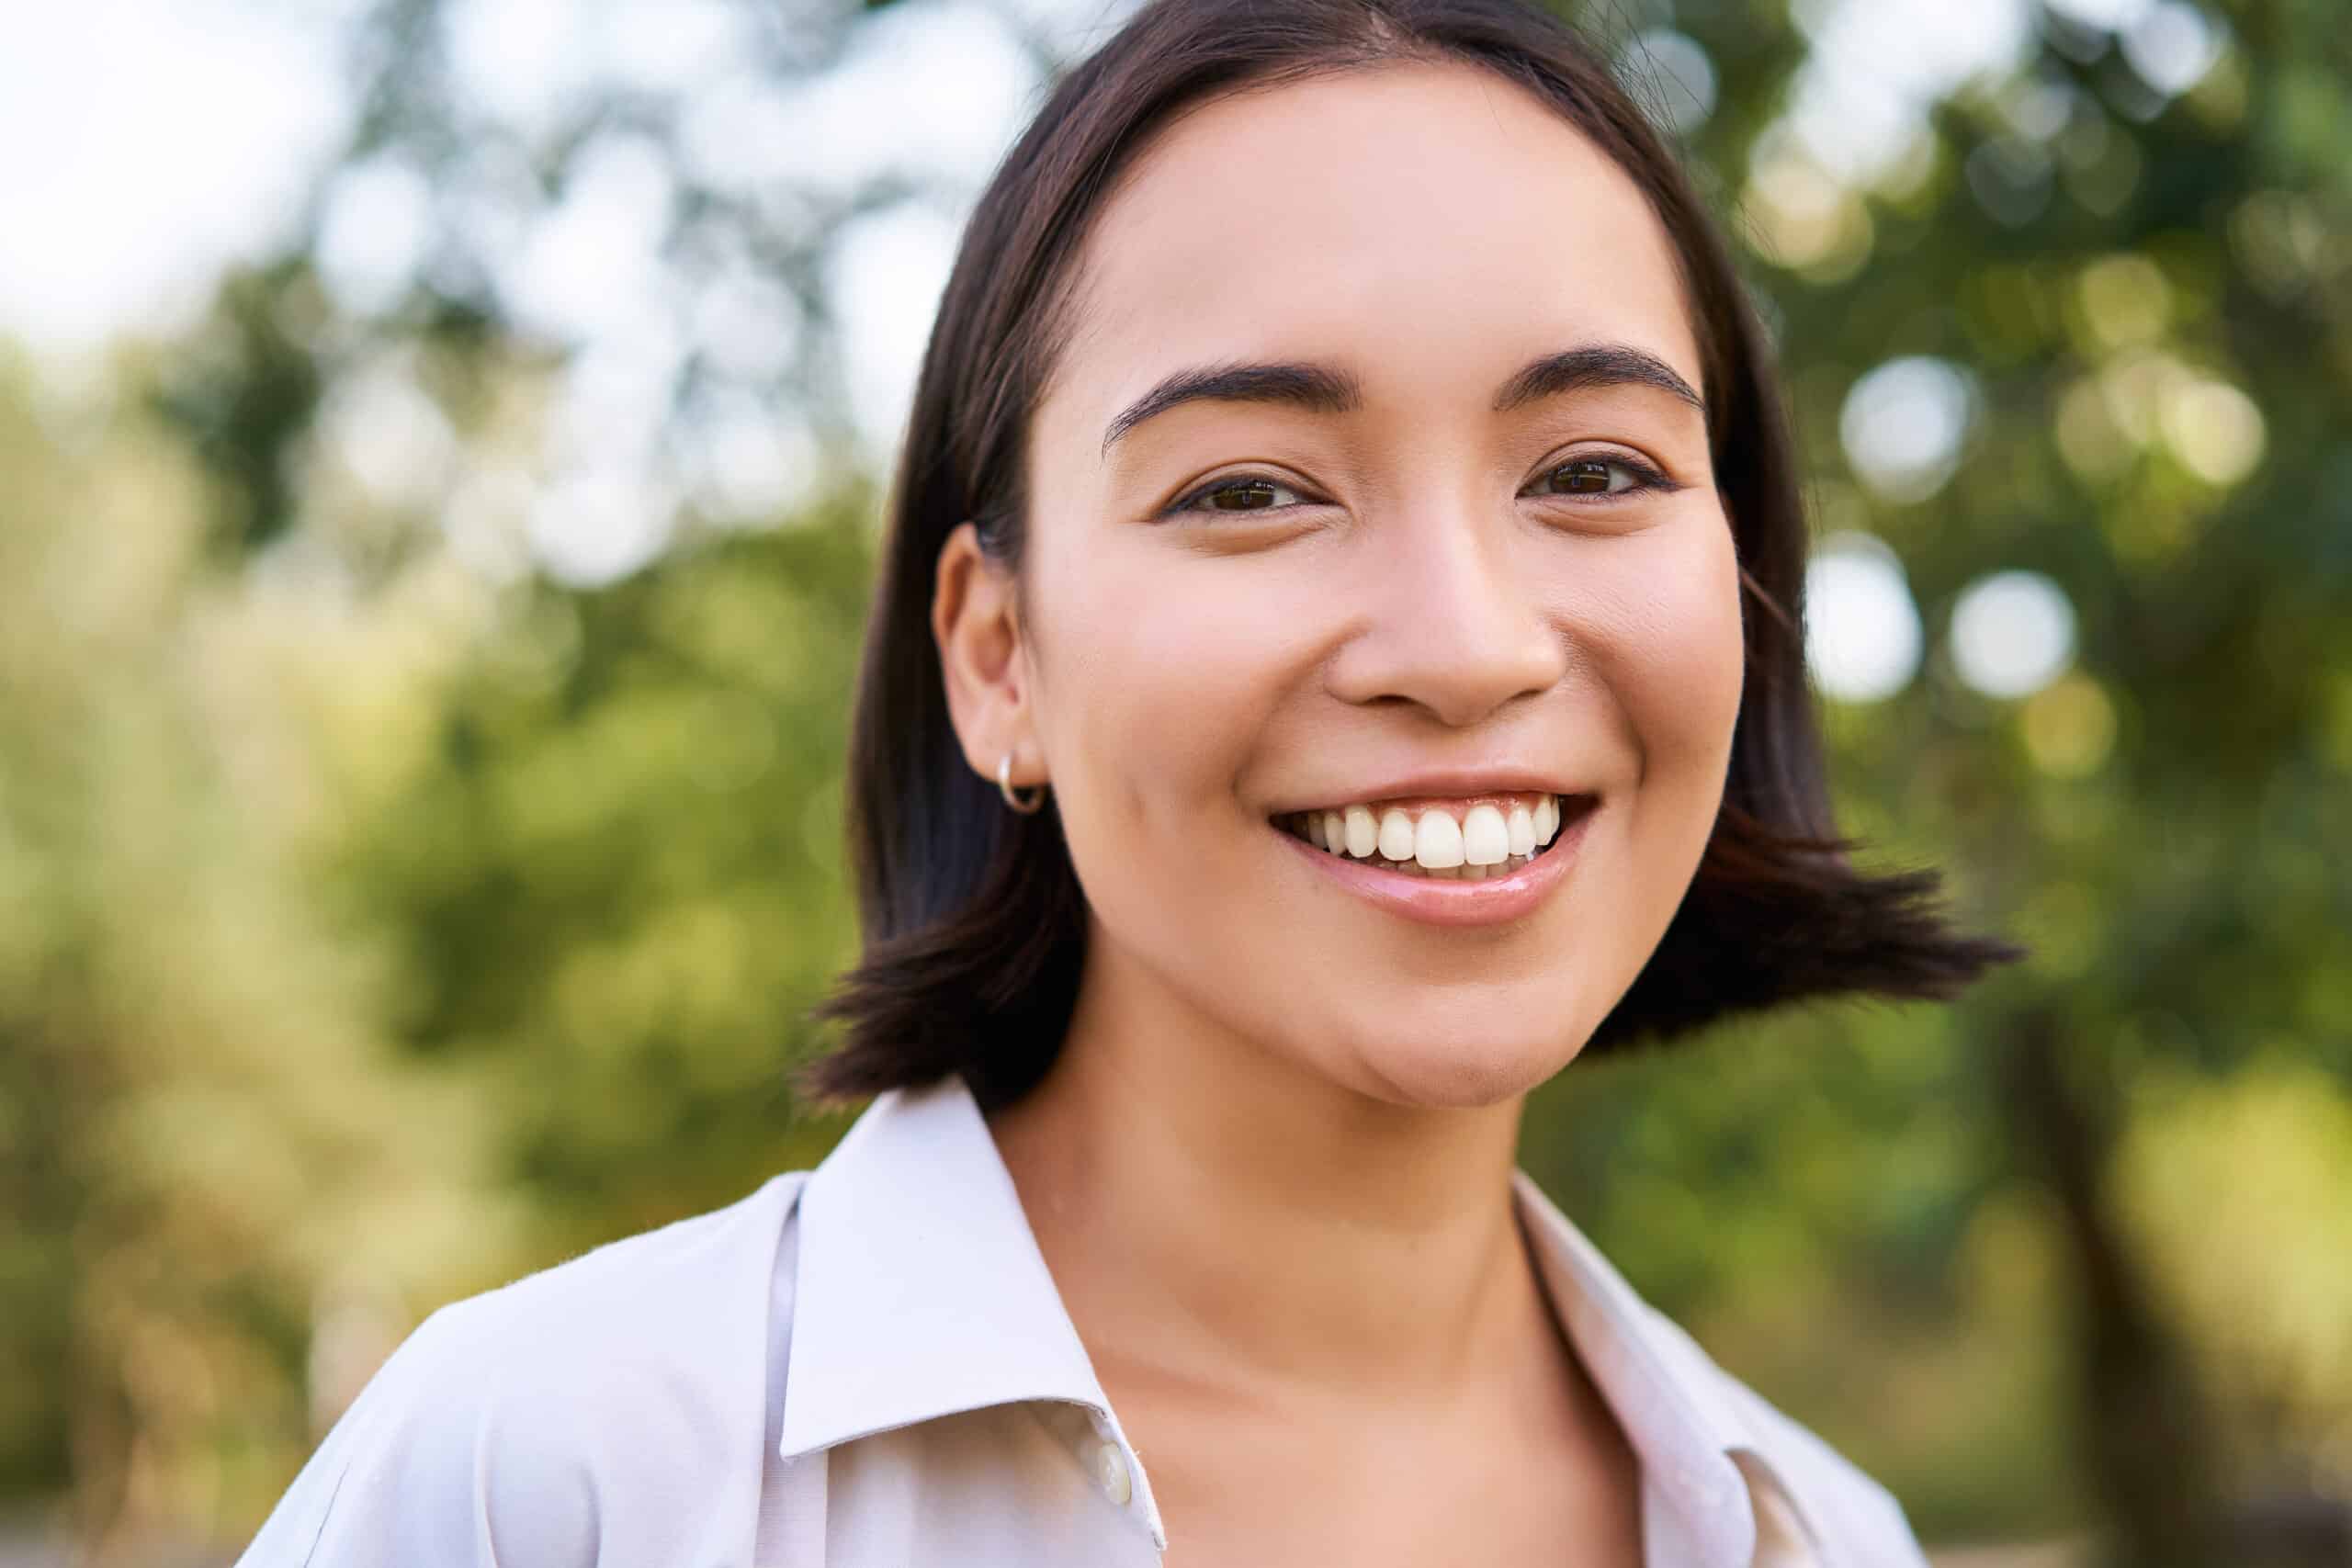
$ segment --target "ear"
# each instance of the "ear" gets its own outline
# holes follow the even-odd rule
[[[943,547],[936,564],[932,621],[950,715],[968,763],[985,779],[995,783],[1000,760],[1011,753],[1010,782],[1016,787],[1044,781],[1044,773],[1034,733],[1026,649],[1011,570],[981,549],[974,523],[959,523]]]

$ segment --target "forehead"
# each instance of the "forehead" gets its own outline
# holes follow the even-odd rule
[[[1555,111],[1527,92],[1474,65],[1410,63],[1363,70],[1219,98],[1176,119],[1129,168],[1094,220],[1078,260],[1080,328],[1056,378],[1066,416],[1092,417],[1178,364],[1274,354],[1343,360],[1362,372],[1371,400],[1419,406],[1458,393],[1484,409],[1498,379],[1535,354],[1600,340],[1647,349],[1699,386],[1702,372],[1669,237],[1633,179]]]

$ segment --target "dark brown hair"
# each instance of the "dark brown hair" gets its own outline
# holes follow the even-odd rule
[[[1865,876],[1846,860],[1855,842],[1836,836],[1800,635],[1806,525],[1779,382],[1724,244],[1676,161],[1593,48],[1565,21],[1514,0],[1155,0],[1063,79],[1002,163],[969,220],[920,372],[895,487],[855,704],[847,785],[848,834],[862,912],[863,956],[817,1012],[847,1027],[842,1044],[801,1071],[803,1092],[838,1101],[960,1071],[984,1106],[1010,1102],[1043,1077],[1060,1049],[1077,992],[1087,933],[1085,903],[1053,807],[1021,816],[967,764],[950,719],[930,616],[937,558],[951,531],[969,517],[990,555],[1017,570],[1023,553],[1027,424],[1073,327],[1076,254],[1091,217],[1158,129],[1211,97],[1390,62],[1469,62],[1532,92],[1616,162],[1648,197],[1677,252],[1702,357],[1716,482],[1730,519],[1746,593],[1746,682],[1720,817],[1687,895],[1642,973],[1584,1047],[1586,1054],[1681,1035],[1726,1015],[1835,993],[1944,998],[2021,949],[1952,931],[1934,908],[1934,872]]]

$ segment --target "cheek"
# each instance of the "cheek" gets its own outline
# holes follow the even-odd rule
[[[1639,552],[1611,593],[1612,633],[1604,642],[1608,686],[1615,694],[1640,754],[1645,787],[1676,792],[1689,786],[1718,797],[1742,694],[1745,658],[1736,558],[1728,525],[1714,508],[1711,525],[1661,532],[1655,548]]]
[[[1192,560],[1106,539],[1091,553],[1038,561],[1037,601],[1044,607],[1038,719],[1075,854],[1107,840],[1147,854],[1154,836],[1179,832],[1233,796],[1233,784],[1281,689],[1283,651],[1266,628],[1282,621],[1247,592],[1247,573],[1216,572],[1217,561]]]

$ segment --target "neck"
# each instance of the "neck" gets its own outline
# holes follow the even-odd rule
[[[1047,1263],[1106,1385],[1148,1383],[1157,1393],[1356,1404],[1451,1406],[1506,1384],[1555,1331],[1519,1229],[1510,1186],[1522,1099],[1471,1109],[1413,1107],[1381,1100],[1215,1025],[1135,966],[1122,964],[1098,934],[1061,1055],[1043,1082],[989,1122]]]

